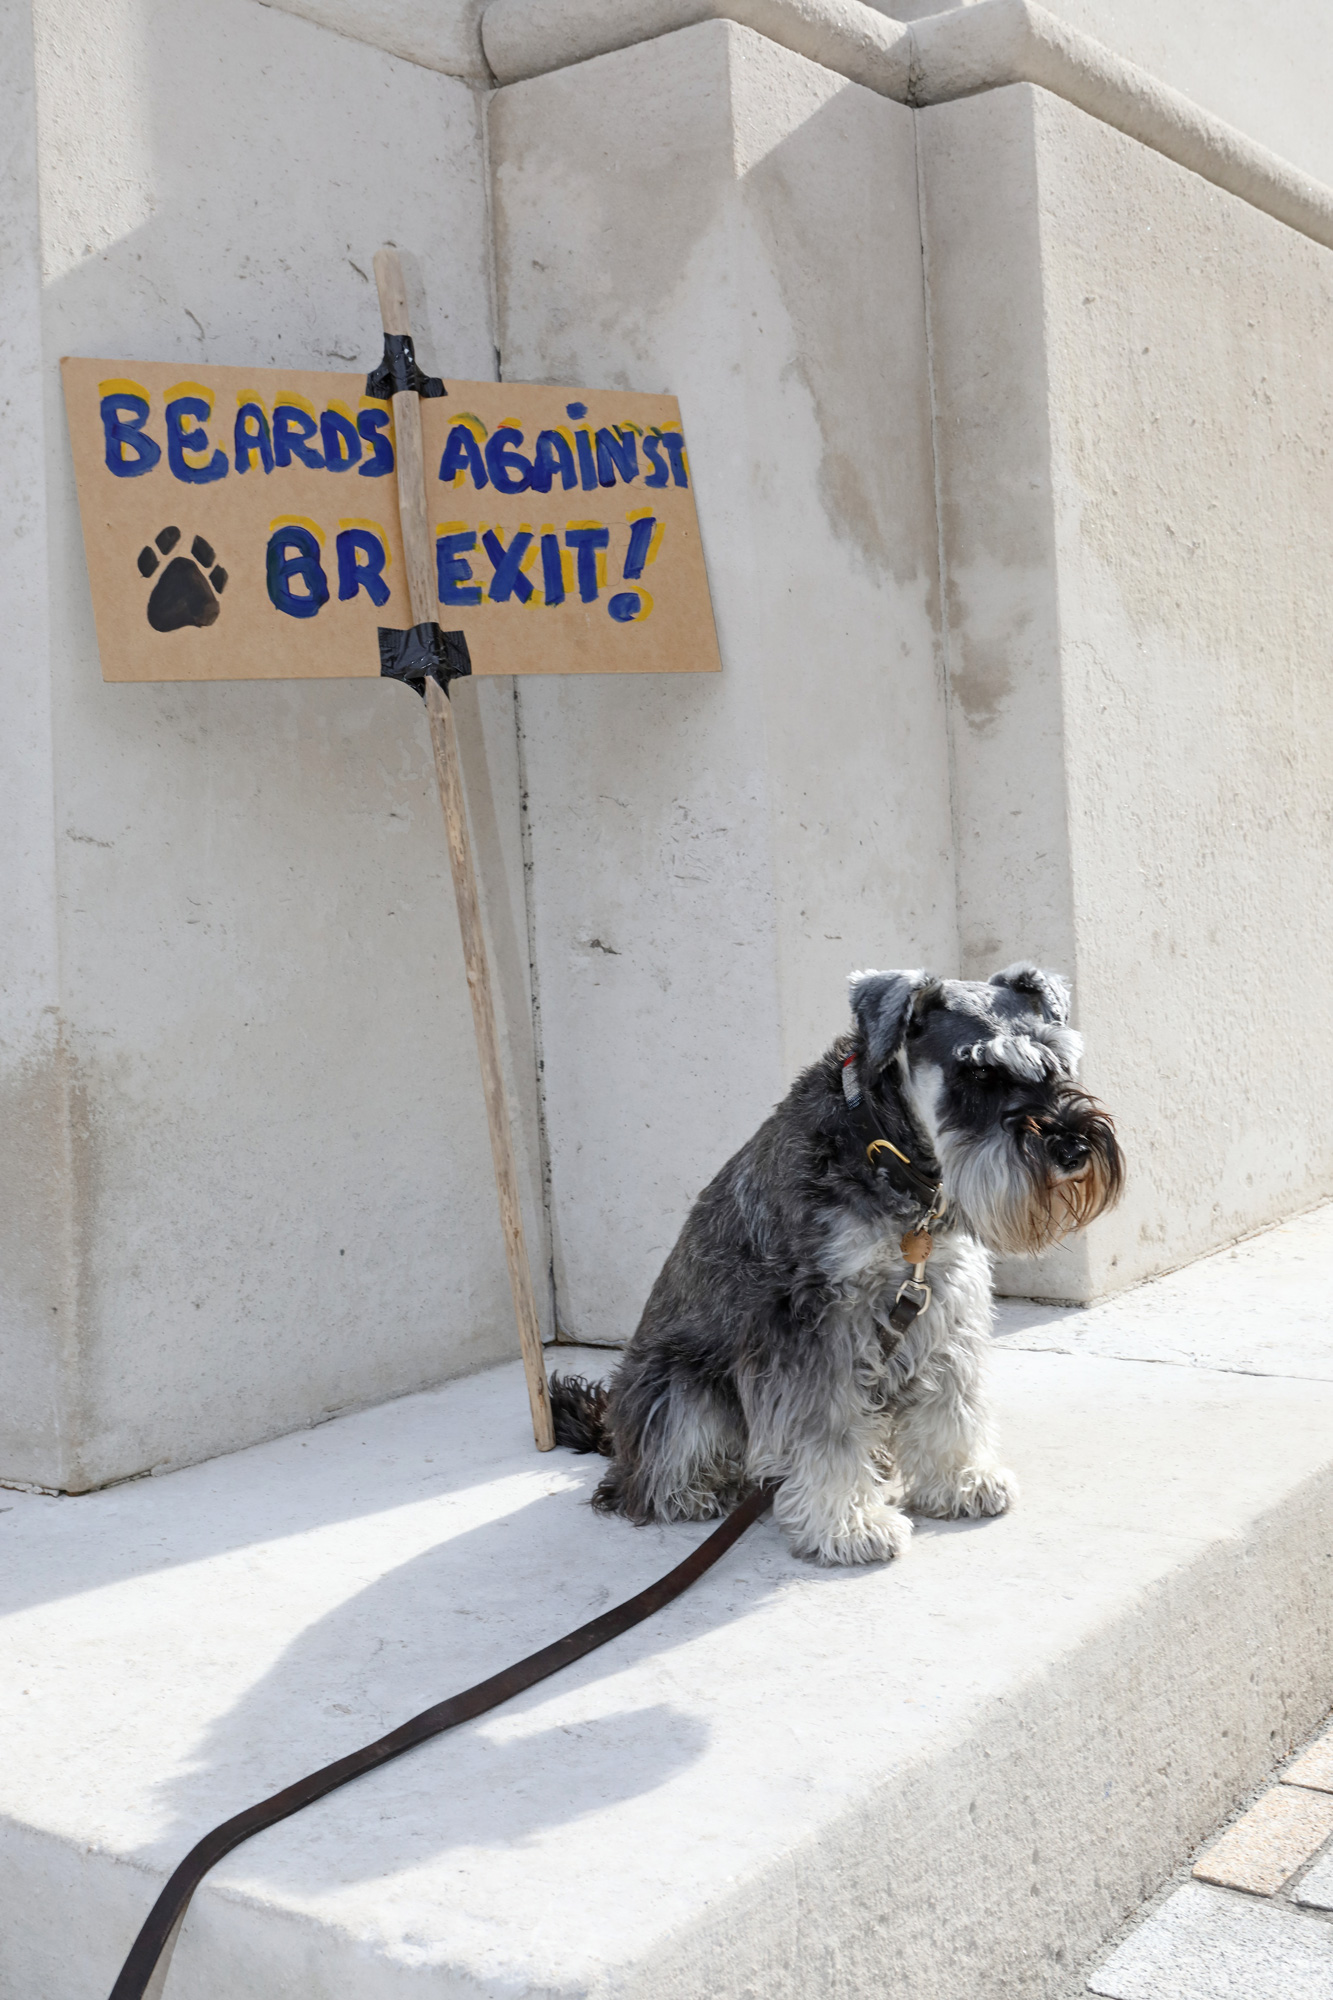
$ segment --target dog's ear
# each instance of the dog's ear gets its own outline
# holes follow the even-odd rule
[[[937,977],[922,970],[887,972],[865,970],[849,975],[851,1009],[865,1044],[867,1060],[873,1070],[880,1070],[901,1049],[912,1019],[940,991]]]
[[[1020,962],[994,974],[989,983],[994,986],[1008,988],[1017,992],[1034,996],[1040,1003],[1048,1019],[1058,1025],[1067,1024],[1069,1016],[1071,992],[1069,981],[1062,974],[1040,969],[1032,964]]]

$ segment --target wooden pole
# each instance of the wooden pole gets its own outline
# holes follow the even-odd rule
[[[444,816],[486,1109],[505,1249],[537,1447],[545,1452],[555,1446],[550,1400],[520,1206],[518,1183],[491,984],[470,841],[456,729],[448,695],[438,682],[427,678],[425,692],[437,780]],[[396,392],[392,398],[401,528],[413,624],[437,622],[440,610],[434,577],[426,500],[419,399],[415,391]],[[410,336],[409,314],[398,252],[386,247],[375,254],[374,265],[385,333]]]

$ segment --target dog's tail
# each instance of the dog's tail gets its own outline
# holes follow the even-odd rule
[[[608,1457],[614,1456],[614,1448],[607,1423],[608,1387],[607,1383],[594,1383],[580,1375],[551,1376],[549,1388],[556,1443],[579,1453],[599,1453]]]

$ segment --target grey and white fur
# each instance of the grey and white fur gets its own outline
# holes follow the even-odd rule
[[[1069,989],[1060,976],[1019,963],[984,983],[941,980],[922,971],[855,973],[850,980],[853,1028],[798,1078],[785,1100],[698,1197],[648,1299],[639,1325],[609,1388],[569,1377],[552,1380],[557,1442],[612,1457],[593,1504],[637,1522],[707,1518],[726,1511],[757,1481],[780,1481],[774,1512],[795,1553],[832,1565],[886,1560],[906,1551],[913,1512],[940,1518],[1002,1514],[1015,1498],[1015,1481],[999,1462],[982,1376],[991,1318],[990,1252],[1035,1252],[1091,1220],[1118,1199],[1124,1172],[1110,1117],[1076,1083],[1082,1041],[1068,1025]],[[900,1239],[924,1220],[925,1204],[873,1163],[849,1107],[842,1074],[847,1060],[881,1135],[942,1183],[943,1213],[933,1225],[929,1305],[900,1336],[888,1318],[909,1271]]]

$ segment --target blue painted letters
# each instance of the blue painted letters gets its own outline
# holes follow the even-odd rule
[[[517,531],[506,551],[496,532],[488,529],[482,536],[483,546],[492,564],[494,573],[486,595],[492,603],[505,603],[514,595],[522,603],[528,603],[533,597],[533,585],[523,572],[521,565],[534,539],[530,531]]]
[[[544,603],[548,607],[555,607],[565,602],[566,595],[559,539],[555,533],[547,532],[541,535],[541,554],[543,570]]]
[[[280,468],[289,467],[294,457],[309,469],[323,469],[325,462],[323,456],[307,442],[317,434],[319,426],[313,415],[292,404],[277,404],[273,416],[273,444],[275,464]]]
[[[362,455],[361,440],[356,429],[349,419],[333,409],[325,409],[320,418],[320,433],[325,463],[330,471],[341,472],[358,463]]]
[[[469,472],[474,487],[479,490],[488,486],[488,475],[479,444],[471,428],[463,424],[456,424],[450,430],[441,461],[438,478],[447,484],[453,484],[458,474],[464,471]]]
[[[373,457],[359,466],[359,477],[380,477],[394,472],[394,449],[385,433],[390,422],[390,411],[382,409],[363,409],[357,417],[357,429],[360,436],[372,449]]]
[[[116,392],[103,395],[100,404],[100,414],[104,429],[106,466],[116,477],[133,478],[149,472],[161,459],[161,447],[145,430],[150,407],[144,397],[127,392]]]
[[[485,449],[485,461],[493,486],[498,493],[515,494],[528,490],[533,469],[532,462],[516,448],[523,440],[523,431],[511,426],[502,426],[489,436]]]
[[[563,490],[570,490],[578,486],[578,476],[575,466],[573,453],[567,440],[557,431],[548,429],[540,432],[536,442],[531,479],[532,490],[545,494],[551,490],[555,474],[559,474]]]
[[[476,549],[476,532],[467,531],[436,537],[438,595],[442,605],[462,607],[475,606],[482,601],[481,585],[467,581],[472,577],[471,565],[466,559],[467,553]]]
[[[362,588],[376,607],[381,607],[389,600],[390,590],[382,575],[387,563],[387,551],[380,537],[369,529],[349,528],[338,532],[336,544],[340,602],[354,599]]]
[[[609,547],[609,530],[603,526],[587,526],[568,529],[565,536],[565,545],[577,552],[577,578],[580,598],[583,603],[595,602],[598,596],[597,552]]]
[[[300,526],[282,526],[271,534],[267,547],[266,576],[269,598],[279,611],[298,619],[313,618],[329,598],[329,586],[320,557],[320,543],[312,531]],[[298,594],[291,586],[298,581],[304,584],[305,592]]]
[[[633,431],[620,432],[615,429],[599,428],[596,433],[596,461],[599,481],[602,486],[614,486],[618,475],[625,484],[632,483],[639,475],[636,439]]]
[[[206,420],[211,416],[210,404],[198,396],[175,397],[166,404],[165,415],[169,467],[173,475],[184,483],[205,484],[224,477],[229,469],[226,454],[220,449],[214,451],[206,464],[199,466],[188,464],[185,452],[201,453],[209,450],[209,439],[205,431],[192,425],[191,420]]]
[[[245,402],[239,407],[234,428],[234,462],[237,473],[243,474],[248,471],[257,455],[266,475],[273,471],[273,455],[267,415],[257,402]]]

